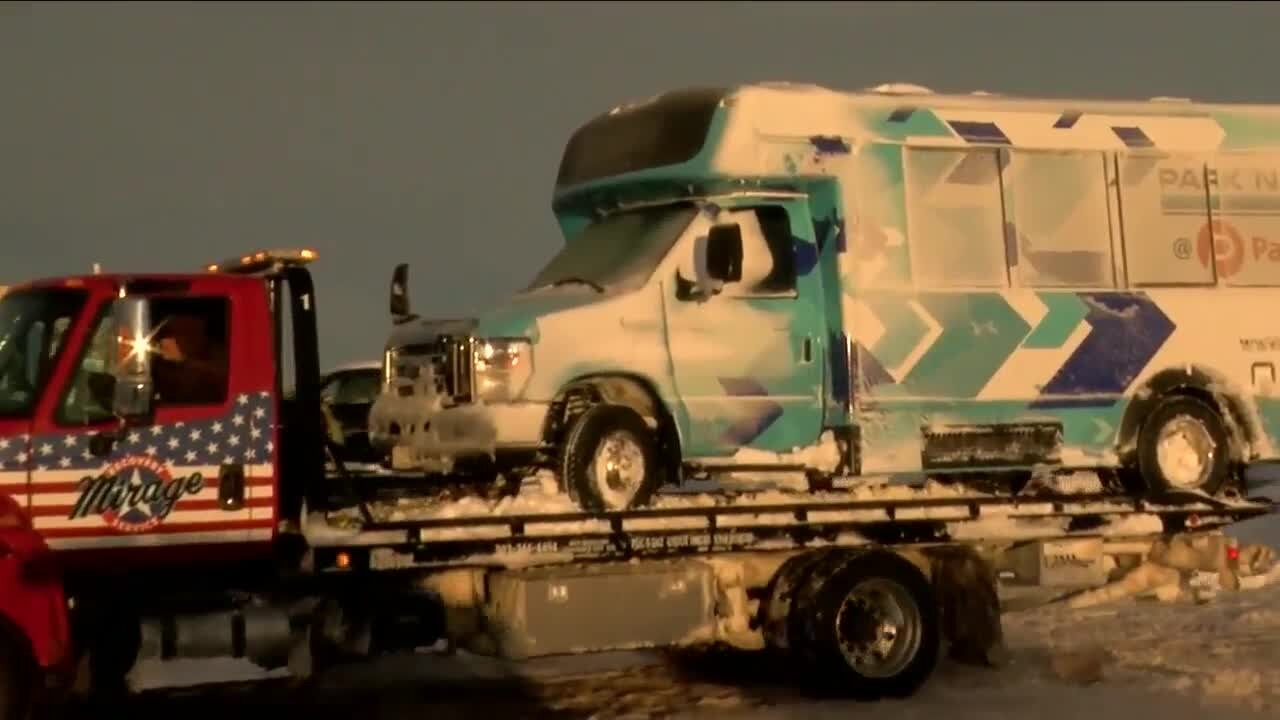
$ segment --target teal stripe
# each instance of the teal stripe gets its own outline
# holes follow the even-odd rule
[[[1171,214],[1192,211],[1203,213],[1208,209],[1225,214],[1234,213],[1269,212],[1280,212],[1280,195],[1272,194],[1247,194],[1232,193],[1225,195],[1212,194],[1207,197],[1203,195],[1166,195],[1161,197],[1161,209]]]
[[[928,332],[928,327],[904,300],[883,298],[875,299],[867,298],[866,304],[884,327],[886,331],[870,351],[887,368],[898,367],[918,345]]]
[[[904,380],[912,393],[927,396],[975,397],[1016,349],[1032,328],[1004,299],[1000,293],[955,293],[922,294],[918,300],[943,328],[941,334]]]
[[[1047,307],[1049,311],[1023,343],[1022,347],[1030,349],[1054,349],[1062,347],[1088,313],[1088,307],[1073,293],[1036,293],[1039,298]]]

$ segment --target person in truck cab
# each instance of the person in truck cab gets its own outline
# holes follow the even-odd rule
[[[166,318],[157,334],[152,372],[155,389],[159,401],[177,404],[212,404],[222,401],[228,378],[228,352],[220,332],[212,332],[207,319],[198,315],[174,315]]]

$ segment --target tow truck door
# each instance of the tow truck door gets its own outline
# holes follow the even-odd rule
[[[29,448],[30,422],[25,420],[0,420],[0,494],[6,495],[12,498],[25,510],[30,503],[29,488]]]
[[[33,484],[59,488],[34,498],[38,527],[55,547],[78,548],[141,547],[269,541],[273,533],[273,512],[260,510],[275,506],[270,493],[254,495],[253,466],[271,462],[272,447],[270,382],[249,385],[247,377],[270,377],[271,370],[258,373],[246,348],[249,338],[243,315],[247,289],[262,290],[253,280],[212,275],[130,291],[150,298],[154,332],[152,370],[156,394],[152,423],[122,430],[110,411],[108,395],[94,388],[94,376],[109,372],[114,358],[112,300],[104,297],[94,310],[93,324],[75,355],[67,381],[37,417],[32,438]]]

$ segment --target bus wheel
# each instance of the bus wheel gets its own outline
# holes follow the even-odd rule
[[[579,416],[568,433],[562,452],[561,482],[569,493],[583,509],[596,512],[624,510],[645,505],[662,483],[663,472],[654,434],[640,415],[629,407],[613,404],[599,404],[589,408]]]
[[[26,720],[32,715],[33,689],[38,676],[34,664],[26,650],[11,638],[0,635],[0,720]]]
[[[912,563],[892,553],[875,551],[852,556],[840,569],[823,581],[811,604],[794,610],[804,614],[801,622],[814,676],[823,692],[865,700],[908,697],[916,692],[930,677],[941,655],[941,632],[939,608],[928,578]]]
[[[1163,399],[1146,418],[1139,433],[1137,452],[1137,468],[1144,490],[1157,492],[1197,491],[1212,495],[1221,489],[1230,474],[1230,439],[1222,418],[1216,410],[1198,398],[1174,395]]]

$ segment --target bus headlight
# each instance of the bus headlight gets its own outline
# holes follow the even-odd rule
[[[474,360],[475,380],[478,399],[484,402],[511,402],[522,394],[532,375],[533,367],[531,343],[525,339],[483,339],[476,342]]]

